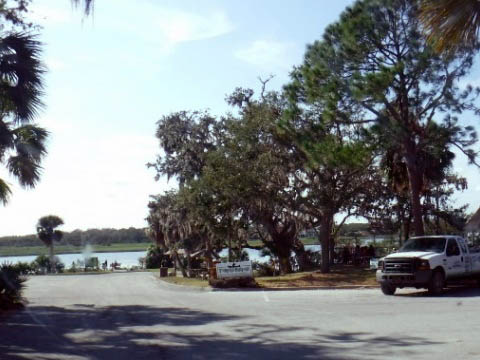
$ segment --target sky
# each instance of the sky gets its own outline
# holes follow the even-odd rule
[[[22,189],[0,166],[0,176],[11,184],[14,193],[6,207],[0,207],[0,236],[34,234],[37,220],[42,216],[52,214],[61,216],[65,220],[64,230],[71,231],[77,229],[145,227],[149,197],[176,185],[174,181],[154,180],[155,172],[145,165],[153,162],[160,151],[155,135],[156,123],[161,117],[180,110],[208,110],[218,115],[230,110],[223,99],[237,87],[260,89],[259,77],[265,79],[271,74],[275,76],[268,84],[270,90],[278,90],[288,82],[290,69],[301,63],[307,45],[320,38],[326,26],[337,19],[342,10],[354,1],[347,0],[327,1],[309,0],[241,1],[96,0],[93,17],[83,18],[81,11],[72,9],[69,0],[33,0],[31,19],[43,27],[39,38],[44,44],[43,58],[49,70],[45,77],[45,107],[36,122],[51,132],[41,180],[35,189]],[[470,188],[463,193],[456,195],[456,205],[470,204],[469,210],[473,211],[480,206],[480,171],[470,166],[459,157],[454,168],[469,179]],[[468,80],[480,86],[480,71],[474,71]],[[480,119],[466,118],[467,123],[479,124]]]

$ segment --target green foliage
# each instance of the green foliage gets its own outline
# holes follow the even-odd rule
[[[261,277],[270,276],[274,276],[275,272],[275,270],[273,264],[269,263],[265,263],[255,262],[256,261],[252,262],[252,269],[254,272],[255,276]]]
[[[26,280],[22,275],[21,269],[13,265],[7,264],[2,264],[0,267],[0,309],[6,309],[10,308],[14,306],[20,306],[22,299],[22,291],[24,287],[24,283]]]
[[[33,23],[29,22],[26,17],[31,0],[0,0],[0,31],[10,30],[21,31],[25,31],[30,30],[34,27]]]
[[[25,33],[15,33],[5,34],[0,32],[0,62],[4,65],[0,66],[0,99],[2,106],[0,117],[0,165],[4,165],[10,174],[19,181],[20,185],[24,187],[34,187],[39,180],[41,167],[40,163],[46,153],[45,143],[48,135],[48,131],[32,123],[42,105],[41,98],[43,86],[43,78],[44,68],[39,58],[41,45],[33,35]],[[0,178],[0,202],[6,204],[11,193],[9,185]],[[9,17],[4,13],[0,12],[2,16]],[[0,4],[0,11],[5,5]]]
[[[59,258],[58,257],[54,257],[54,262],[55,266],[53,269],[52,264],[52,262],[50,257],[45,255],[39,255],[31,264],[31,268],[33,271],[43,273],[49,271],[53,271],[61,273],[64,269],[65,268],[65,264],[61,262]]]
[[[48,256],[44,255],[40,255],[31,263],[38,269],[46,269],[50,268],[50,259]]]
[[[445,56],[435,53],[422,35],[417,15],[417,2],[406,0],[365,0],[357,2],[345,10],[338,21],[326,29],[323,39],[310,46],[306,52],[304,64],[292,73],[292,83],[286,88],[291,102],[295,104],[290,111],[290,119],[305,116],[305,105],[321,110],[322,126],[316,126],[322,131],[332,123],[336,126],[349,125],[355,134],[368,143],[391,181],[407,192],[399,201],[403,210],[411,212],[416,233],[423,234],[423,210],[421,202],[423,189],[429,189],[434,181],[441,182],[448,177],[453,157],[452,148],[458,148],[475,164],[476,154],[472,147],[476,142],[476,132],[472,127],[460,125],[456,115],[469,110],[479,114],[474,101],[480,90],[469,86],[460,90],[457,82],[466,75],[471,67],[476,49],[460,49]],[[389,198],[388,189],[379,184],[377,198],[383,193]],[[323,147],[306,151],[322,155]]]
[[[168,256],[164,254],[164,251],[159,247],[155,245],[150,245],[147,251],[147,254],[145,258],[145,267],[148,269],[153,269],[163,267],[171,267],[171,262]]]
[[[59,226],[64,224],[63,220],[59,217],[54,215],[48,215],[40,218],[37,224],[37,232],[39,239],[43,241],[46,246],[52,246],[54,241],[60,241],[63,236],[62,231],[55,229]]]
[[[12,265],[21,275],[26,275],[33,271],[34,271],[34,267],[31,263],[25,262],[19,262]]]

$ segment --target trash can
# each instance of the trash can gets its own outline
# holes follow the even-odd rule
[[[166,267],[161,267],[160,270],[160,277],[168,277],[168,268]]]

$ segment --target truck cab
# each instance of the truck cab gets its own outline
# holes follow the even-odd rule
[[[480,276],[480,254],[471,252],[465,240],[458,236],[440,235],[442,236],[423,236],[410,238],[398,251],[379,260],[376,277],[384,294],[393,295],[397,288],[411,287],[418,288],[427,288],[431,294],[441,294],[447,281],[472,277],[476,279]]]

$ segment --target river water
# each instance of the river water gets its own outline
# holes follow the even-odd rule
[[[65,264],[66,268],[70,268],[73,263],[85,261],[85,258],[92,257],[98,257],[99,263],[103,263],[107,261],[109,265],[114,262],[119,263],[121,267],[129,268],[140,265],[138,259],[146,256],[146,251],[122,252],[108,252],[96,253],[92,251],[87,253],[67,254],[58,254],[57,257]],[[5,263],[32,262],[38,256],[21,256],[1,257],[0,255],[0,264]],[[271,258],[267,256],[262,257],[259,250],[251,249],[244,249],[249,255],[249,259],[253,261],[266,262]],[[312,251],[320,251],[320,245],[307,245],[305,248]],[[225,249],[220,253],[220,256],[227,256],[229,250]]]

